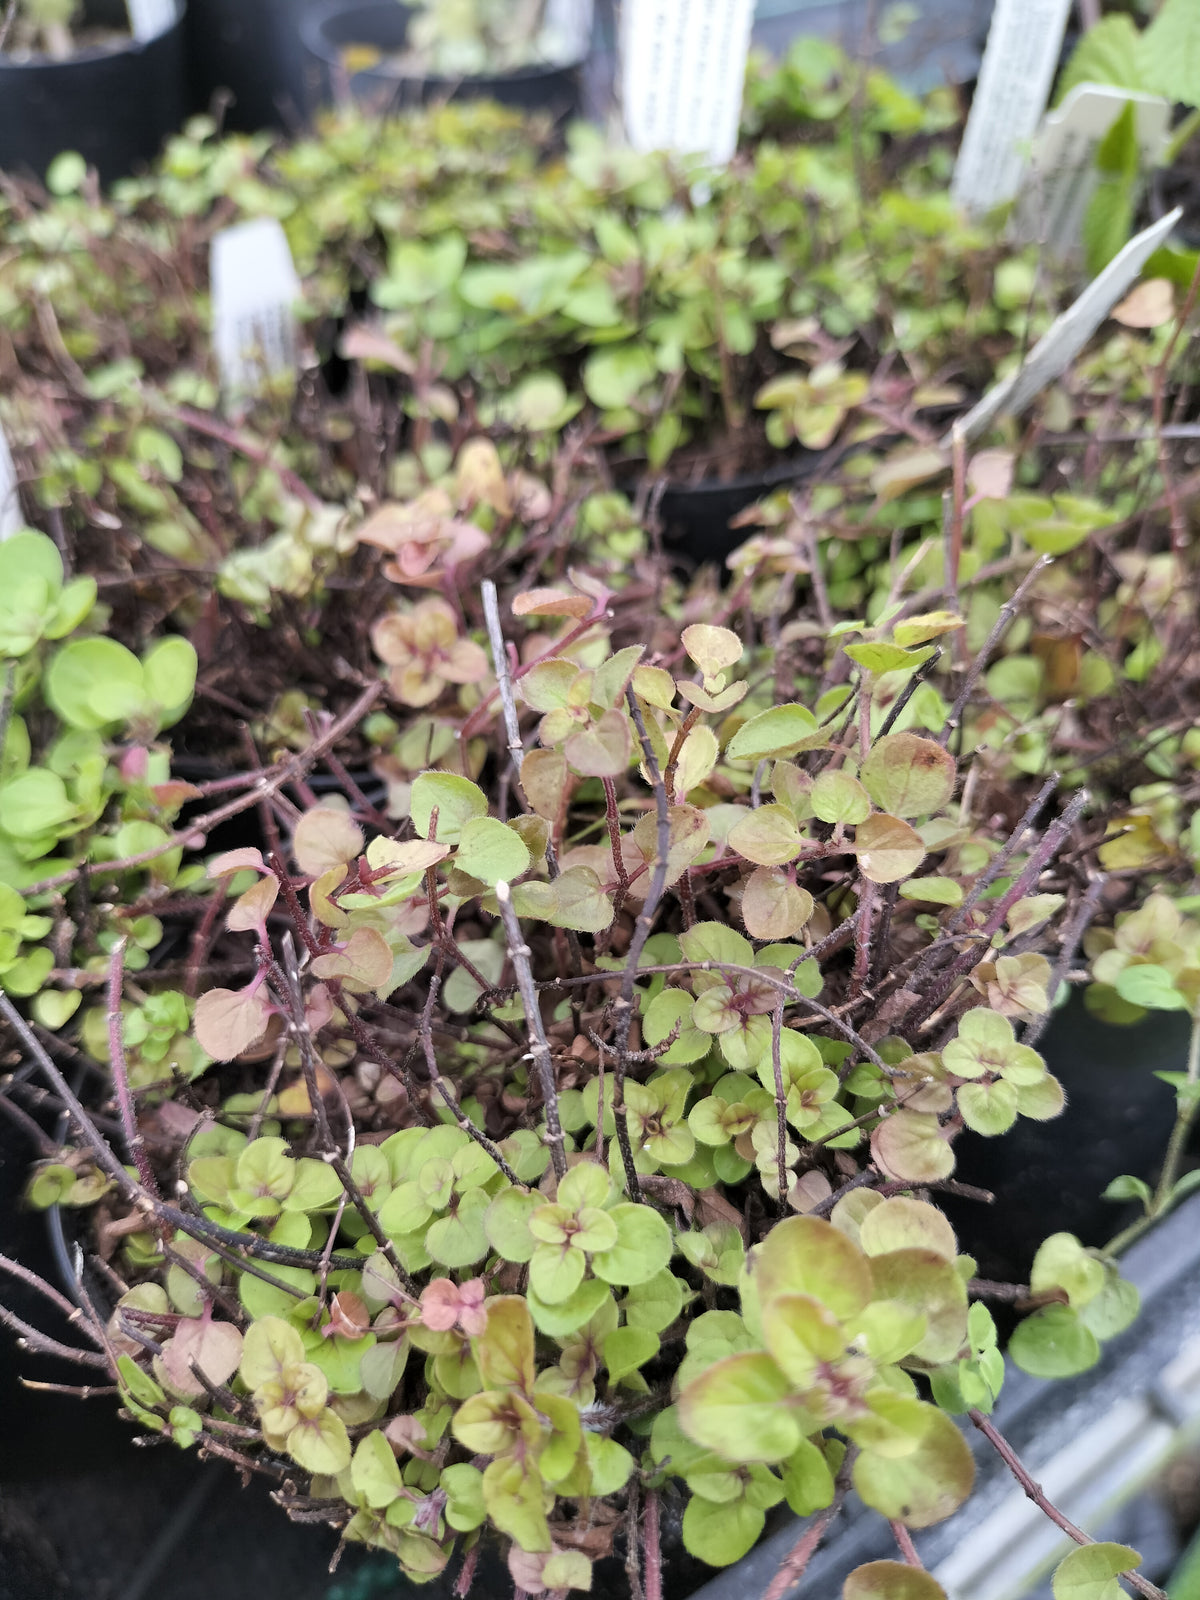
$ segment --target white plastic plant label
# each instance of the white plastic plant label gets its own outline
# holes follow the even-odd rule
[[[213,313],[213,339],[223,392],[230,397],[253,394],[269,379],[296,368],[297,344],[294,308],[301,289],[284,232],[277,219],[261,218],[226,229],[214,236],[211,249],[211,282]]]
[[[176,9],[174,0],[126,0],[132,34],[138,41],[148,41],[166,32],[176,21]]]
[[[0,428],[0,541],[8,539],[25,525],[19,502],[17,475],[8,443],[2,428]]]
[[[735,150],[755,0],[623,0],[621,11],[621,101],[627,138],[634,148],[645,151],[660,149],[707,158],[714,166],[727,164]]]
[[[1053,256],[1067,261],[1080,253],[1085,215],[1099,178],[1095,160],[1098,147],[1128,103],[1133,103],[1136,136],[1142,169],[1156,164],[1166,148],[1172,108],[1164,98],[1099,85],[1081,84],[1071,91],[1059,108],[1047,115],[1034,143],[1022,184],[1014,220],[1014,236],[1025,242],[1042,242]]]
[[[1179,207],[1132,238],[1067,310],[1058,317],[1019,368],[985,395],[966,417],[942,440],[943,448],[951,448],[956,434],[967,444],[979,436],[999,414],[1019,414],[1043,388],[1061,376],[1114,306],[1125,295],[1154,251],[1163,245],[1184,212]]]
[[[1016,197],[1032,140],[1045,109],[1059,56],[1071,0],[997,0],[975,94],[955,169],[951,191],[955,200],[969,213],[981,214]]]

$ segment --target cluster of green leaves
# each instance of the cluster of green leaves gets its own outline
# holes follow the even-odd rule
[[[20,892],[84,859],[97,866],[164,845],[184,794],[170,783],[168,750],[154,742],[162,729],[180,718],[190,702],[196,674],[195,650],[181,637],[161,638],[139,659],[117,641],[86,630],[98,621],[95,580],[85,576],[65,580],[61,554],[48,536],[28,529],[0,544],[0,661],[3,672],[0,765],[0,983],[10,994],[38,997],[34,1008],[46,1026],[60,1027],[80,1003],[79,990],[58,991],[44,987],[55,962],[49,943],[54,919],[41,913],[46,900]],[[99,961],[121,935],[133,938],[133,966],[145,965],[145,950],[156,944],[162,931],[154,917],[128,917],[121,909],[98,934],[92,955]],[[150,869],[154,882],[185,885],[202,877],[202,869],[181,867],[181,851],[164,852]]]
[[[509,72],[556,60],[555,38],[545,19],[545,7],[513,7],[502,0],[419,0],[408,29],[405,61],[413,72],[452,79]]]
[[[390,1550],[413,1578],[429,1578],[490,1527],[510,1539],[513,1578],[528,1592],[589,1586],[591,1506],[640,1482],[686,1489],[685,1544],[716,1565],[739,1558],[779,1502],[802,1514],[828,1505],[848,1446],[863,1499],[915,1527],[949,1513],[969,1490],[969,1458],[948,1413],[991,1407],[1003,1377],[994,1328],[947,1222],[919,1192],[950,1177],[961,1128],[991,1136],[1061,1109],[1062,1091],[1015,1029],[1046,1011],[1060,894],[1011,894],[1028,860],[1023,848],[983,884],[1000,842],[970,792],[1036,776],[1107,729],[1128,685],[1153,686],[1190,593],[1190,553],[1117,549],[1098,601],[1090,536],[1131,511],[1155,441],[1062,479],[1049,452],[983,449],[967,460],[955,567],[945,565],[942,483],[951,467],[918,414],[963,396],[928,377],[949,362],[973,385],[1051,314],[1031,268],[955,217],[945,196],[947,101],[916,102],[876,73],[860,84],[836,52],[804,49],[748,92],[748,121],[765,134],[699,202],[678,166],[576,137],[564,162],[540,170],[524,124],[494,109],[447,107],[382,130],[351,118],[286,151],[194,131],[171,145],[162,171],[95,206],[68,169],[53,207],[0,213],[18,248],[0,264],[0,323],[22,351],[46,338],[35,301],[52,293],[80,405],[69,429],[6,413],[19,449],[43,430],[59,441],[37,492],[82,525],[100,514],[173,563],[219,568],[219,605],[266,618],[277,596],[305,603],[304,646],[332,631],[322,577],[355,548],[380,549],[386,583],[422,591],[366,618],[395,704],[363,725],[392,828],[335,797],[298,817],[288,871],[253,848],[225,852],[206,867],[252,976],[241,988],[143,994],[121,1012],[129,1080],[147,1106],[209,1070],[221,1111],[175,1152],[209,1237],[136,1228],[121,1246],[132,1287],[109,1326],[129,1414],[186,1447],[208,1431],[290,1459],[352,1538]],[[106,618],[42,540],[0,591],[0,639],[14,668],[0,813],[25,818],[0,885],[0,959],[14,993],[46,983],[50,924],[17,891],[74,863],[61,840],[79,837],[93,864],[159,849],[182,795],[155,740],[187,704],[196,665],[179,638],[137,649],[79,631]],[[315,311],[343,312],[353,260],[383,321],[348,333],[342,352],[405,410],[404,444],[361,519],[349,408],[272,417],[270,466],[257,435],[238,435],[232,458],[183,434],[188,408],[215,408],[204,330],[186,291],[149,285],[130,255],[168,256],[211,224],[217,202],[284,220]],[[741,428],[755,403],[773,447],[858,446],[805,500],[769,498],[734,565],[736,605],[661,584],[666,620],[625,604],[644,536],[629,502],[558,444],[585,407],[632,467]],[[1013,1357],[1045,1375],[1082,1371],[1137,1309],[1111,1261],[1058,1234],[1039,1251]],[[1178,790],[1195,764],[1194,733],[1149,728],[1149,774],[1118,751],[1108,789],[1126,796],[1105,864],[1174,867],[1200,851]],[[528,632],[511,666],[517,704],[538,726],[515,785],[496,785],[484,633],[458,569],[486,555],[553,584],[511,598]],[[1095,951],[1098,1003],[1195,1009],[1195,928],[1157,898]],[[1117,331],[1086,364],[1087,396],[1056,390],[1041,419],[1050,436],[1145,398],[1169,330]],[[522,924],[536,980],[550,989],[586,955],[593,1008],[551,994],[556,1118],[522,1044],[532,1027],[499,920],[503,895]],[[961,717],[963,747],[980,753],[963,797],[945,726],[961,669],[998,624],[1012,573],[1054,555]],[[160,934],[127,880],[83,964],[98,973],[118,936],[135,971]],[[964,977],[933,1051],[920,1001],[891,982],[939,949]],[[86,1154],[71,1148],[34,1174],[35,1201],[86,1206],[113,1190]],[[630,981],[631,1040],[618,1093],[610,1066],[630,928],[658,879],[668,895]],[[342,1091],[357,1132],[342,1178],[315,1133],[302,1033],[315,1047],[317,1093]],[[418,1039],[434,1018],[425,1076],[382,1095],[355,1048],[395,1061],[397,1016]],[[267,739],[303,749],[325,698],[306,686],[271,707]],[[882,903],[862,969],[891,985],[886,1015],[863,990],[855,952],[815,947]],[[263,956],[283,918],[303,948],[298,1013]],[[857,167],[912,134],[920,152],[864,204]],[[873,353],[902,352],[914,377],[875,381],[846,341],[859,335]],[[165,850],[149,868],[159,889],[197,887],[201,870]],[[556,529],[569,518],[604,579],[565,566]],[[79,990],[42,988],[39,1021],[69,1025]],[[846,1594],[891,1600],[893,1575],[866,1568]],[[108,1019],[89,1008],[81,1042],[104,1061]],[[872,1180],[813,1218],[849,1173]],[[212,531],[233,487],[229,543]]]
[[[516,616],[560,621],[564,635],[515,667],[516,691],[540,732],[518,775],[528,810],[502,821],[484,788],[457,767],[469,740],[442,744],[445,761],[392,788],[407,836],[368,832],[340,801],[310,807],[294,825],[291,872],[248,847],[212,858],[207,873],[226,895],[226,928],[267,948],[270,920],[302,896],[309,949],[292,1013],[263,957],[244,989],[209,988],[194,1005],[191,1065],[263,1060],[282,1011],[291,1018],[268,1092],[226,1094],[219,1121],[195,1130],[180,1157],[193,1206],[225,1242],[251,1238],[292,1257],[247,1271],[232,1253],[178,1234],[167,1257],[152,1232],[134,1232],[124,1249],[138,1282],[115,1314],[175,1331],[149,1363],[136,1340],[120,1359],[127,1408],[180,1443],[252,1414],[264,1446],[308,1473],[310,1498],[344,1504],[346,1535],[392,1552],[412,1578],[431,1576],[489,1527],[513,1541],[512,1570],[532,1582],[585,1589],[592,1579],[571,1507],[622,1493],[633,1474],[688,1491],[683,1538],[693,1554],[718,1565],[740,1558],[781,1500],[802,1514],[829,1505],[846,1447],[864,1500],[916,1528],[949,1514],[970,1490],[970,1455],[950,1414],[992,1406],[1004,1376],[994,1327],[947,1221],[919,1192],[951,1175],[958,1130],[1000,1135],[1021,1115],[1053,1117],[1063,1093],[1013,1025],[1046,1011],[1050,965],[1038,951],[1005,947],[1053,924],[1062,896],[996,899],[1013,875],[967,907],[966,890],[991,857],[952,813],[957,765],[940,742],[911,730],[883,731],[876,685],[912,679],[963,620],[947,610],[839,630],[828,644],[858,678],[824,705],[766,704],[742,677],[743,641],[728,628],[692,622],[679,635],[694,677],[644,662],[645,647],[612,648],[598,590],[519,593]],[[498,913],[510,904],[540,970],[563,933],[591,942],[596,982],[613,994],[626,969],[610,940],[660,875],[668,892],[687,874],[713,874],[731,918],[684,921],[645,940],[630,989],[641,1049],[617,1092],[611,1074],[586,1071],[549,1106],[507,1041],[531,1020],[504,975],[513,959]],[[872,1046],[831,1024],[846,968],[813,950],[855,902],[830,899],[820,876],[840,860],[863,895],[894,892],[894,925],[925,946],[954,926],[986,935],[971,976],[977,994],[937,1052],[890,1032]],[[380,1007],[421,1010],[432,960],[444,1015],[484,1020],[449,1036],[428,1058],[431,1121],[356,1143],[344,1171],[312,1152],[309,1094],[294,1030],[308,1031],[330,1076],[348,1066],[342,1035],[372,1028]],[[1013,1357],[1035,1373],[1082,1371],[1137,1309],[1111,1261],[1060,1234],[1039,1252]],[[183,998],[165,994],[127,1014],[132,1065],[145,1089],[188,1021]],[[804,1215],[748,1228],[762,1205],[804,1214],[829,1196],[839,1160],[872,1165],[891,1197],[862,1186],[836,1200],[828,1222]],[[70,1156],[38,1172],[36,1199],[84,1204],[101,1180]],[[388,746],[432,752],[435,722],[422,707],[377,733]],[[205,1310],[206,1286],[235,1294],[244,1325]],[[645,809],[645,784],[661,784],[664,814]],[[488,1121],[497,1095],[526,1111]],[[864,742],[843,737],[857,713]]]
[[[1129,91],[1131,95],[1158,95],[1174,105],[1192,108],[1173,133],[1164,153],[1164,165],[1173,162],[1200,125],[1200,24],[1188,0],[1164,0],[1147,26],[1140,30],[1132,16],[1119,11],[1099,18],[1078,40],[1061,76],[1058,93],[1060,100],[1080,85],[1099,84]],[[1088,270],[1093,274],[1101,270],[1126,242],[1131,232],[1141,179],[1134,101],[1128,102],[1097,149],[1095,159],[1099,180],[1083,225]],[[1187,252],[1163,252],[1162,266],[1174,254],[1180,271],[1194,271],[1195,256],[1187,266]]]

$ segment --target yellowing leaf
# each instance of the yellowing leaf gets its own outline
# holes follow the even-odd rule
[[[898,1459],[889,1458],[876,1451],[864,1448],[853,1466],[853,1483],[863,1501],[889,1519],[899,1521],[911,1528],[923,1528],[945,1519],[965,1501],[974,1482],[974,1463],[969,1447],[950,1416],[928,1405],[927,1429],[914,1451]]]
[[[951,612],[943,610],[917,615],[896,623],[893,628],[893,638],[897,644],[906,647],[919,645],[965,626],[964,619]]]
[[[919,835],[908,823],[885,813],[875,813],[857,828],[854,846],[861,872],[872,882],[884,884],[898,881],[909,876],[924,859],[925,849]]]
[[[875,470],[870,480],[871,486],[883,504],[901,496],[911,488],[941,476],[949,466],[949,453],[935,448],[906,449],[893,453]]]
[[[902,1562],[883,1560],[862,1565],[848,1574],[843,1590],[843,1600],[946,1600],[945,1591],[930,1573]]]
[[[1135,1549],[1116,1543],[1101,1542],[1076,1548],[1056,1568],[1052,1582],[1054,1600],[1124,1600],[1125,1591],[1117,1581],[1117,1575],[1135,1570],[1141,1563],[1142,1558]]]
[[[875,743],[862,766],[860,777],[873,801],[884,810],[896,816],[908,818],[930,814],[943,808],[952,795],[956,779],[954,757],[934,741],[908,731],[885,736]]]
[[[941,1129],[936,1115],[901,1109],[885,1119],[873,1132],[871,1138],[872,1155],[876,1162],[891,1178],[918,1183],[936,1181],[949,1177],[955,1166],[954,1154]]]
[[[728,832],[728,846],[747,860],[761,866],[780,866],[795,860],[802,847],[801,835],[790,813],[778,804],[767,804],[746,812]]]
[[[682,631],[681,638],[688,655],[697,665],[706,679],[715,677],[740,660],[743,653],[743,645],[737,634],[726,628],[705,624],[692,624]]]
[[[814,904],[809,892],[788,879],[787,874],[775,868],[760,865],[750,876],[743,891],[741,906],[742,917],[748,932],[756,939],[779,940],[790,938],[806,924],[813,914]]]
[[[366,989],[380,988],[391,975],[393,959],[391,950],[383,936],[374,928],[362,927],[355,929],[343,948],[317,956],[312,963],[312,971],[319,978],[331,978],[344,980]]]
[[[766,1354],[750,1352],[719,1360],[684,1389],[679,1400],[679,1422],[689,1438],[729,1460],[743,1462],[773,1462],[785,1460],[799,1445],[802,1433],[783,1402],[789,1397],[791,1385],[779,1366]]]

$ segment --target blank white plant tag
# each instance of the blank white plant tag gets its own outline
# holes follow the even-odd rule
[[[297,368],[297,341],[294,308],[302,290],[284,233],[277,219],[261,218],[226,229],[213,237],[210,263],[213,312],[213,340],[223,391],[229,398],[258,392],[267,380]]]
[[[1023,242],[1042,242],[1050,254],[1063,261],[1080,256],[1084,219],[1099,178],[1094,159],[1099,146],[1128,103],[1133,102],[1136,133],[1142,168],[1156,164],[1166,148],[1172,107],[1165,99],[1106,86],[1083,84],[1073,89],[1056,111],[1048,113],[1033,145],[1014,219],[1014,235]]]
[[[166,32],[176,21],[176,11],[174,0],[126,0],[132,34],[138,41],[148,41]]]
[[[950,188],[954,198],[968,213],[981,214],[1016,197],[1033,137],[1044,112],[1059,56],[1071,0],[997,0],[975,94]]]
[[[19,502],[17,477],[9,446],[2,428],[0,428],[0,541],[8,539],[25,525]]]
[[[636,150],[663,150],[703,156],[714,165],[726,165],[735,151],[755,0],[623,0],[621,11],[621,102],[627,139]]]
[[[966,444],[978,437],[999,414],[1020,414],[1043,388],[1061,376],[1114,306],[1125,295],[1154,251],[1163,245],[1184,211],[1178,206],[1171,213],[1133,237],[1075,301],[1053,324],[1027,357],[1021,367],[995,387],[942,439],[942,448],[952,448],[956,433]]]

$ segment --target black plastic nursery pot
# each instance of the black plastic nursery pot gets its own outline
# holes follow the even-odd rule
[[[204,112],[214,107],[214,97],[225,90],[229,97],[222,110],[222,126],[233,131],[250,132],[268,128],[293,132],[302,125],[311,94],[312,67],[301,40],[301,22],[314,7],[314,0],[189,0],[186,33],[189,88],[193,110]]]
[[[302,39],[322,97],[326,102],[349,95],[375,109],[397,110],[452,98],[491,99],[521,111],[550,113],[556,120],[565,120],[580,108],[579,63],[538,65],[496,76],[473,76],[459,79],[405,76],[388,66],[387,57],[405,49],[411,10],[393,0],[354,0],[312,11],[302,22]],[[375,52],[380,58],[375,64],[359,66],[351,53],[357,47],[365,47],[367,59]]]
[[[156,155],[165,137],[182,125],[187,109],[184,67],[184,0],[169,0],[174,19],[164,31],[144,41],[126,37],[111,47],[86,49],[61,62],[44,57],[21,60],[0,54],[0,169],[42,177],[53,158],[65,149],[79,152],[105,182],[124,176]],[[121,0],[88,0],[86,19],[100,26],[126,27]]]
[[[1127,1172],[1150,1182],[1156,1175],[1175,1117],[1175,1091],[1155,1075],[1160,1070],[1180,1070],[1186,1061],[1189,1025],[1184,1013],[1154,1012],[1133,1026],[1113,1026],[1090,1014],[1077,992],[1055,1017],[1037,1047],[1066,1091],[1067,1104],[1060,1116],[1042,1124],[1023,1117],[1004,1137],[990,1140],[966,1131],[955,1141],[956,1175],[1001,1197],[994,1207],[944,1194],[937,1199],[957,1229],[962,1247],[978,1259],[982,1277],[1025,1283],[1036,1248],[1051,1231],[1073,1232],[1089,1247],[1100,1247],[1139,1214],[1137,1204],[1118,1205],[1101,1197],[1111,1180]]]
[[[768,494],[811,477],[823,458],[821,453],[805,451],[803,455],[759,473],[740,475],[726,480],[708,478],[691,483],[679,480],[668,481],[658,506],[664,545],[693,567],[712,562],[722,567],[730,554],[754,531],[730,526],[734,518]]]
[[[752,42],[779,57],[797,37],[818,36],[836,41],[854,57],[869,52],[871,60],[913,91],[924,92],[945,83],[964,84],[976,77],[993,7],[992,0],[919,0],[904,9],[911,15],[899,36],[879,41],[880,10],[868,0],[757,0]]]

